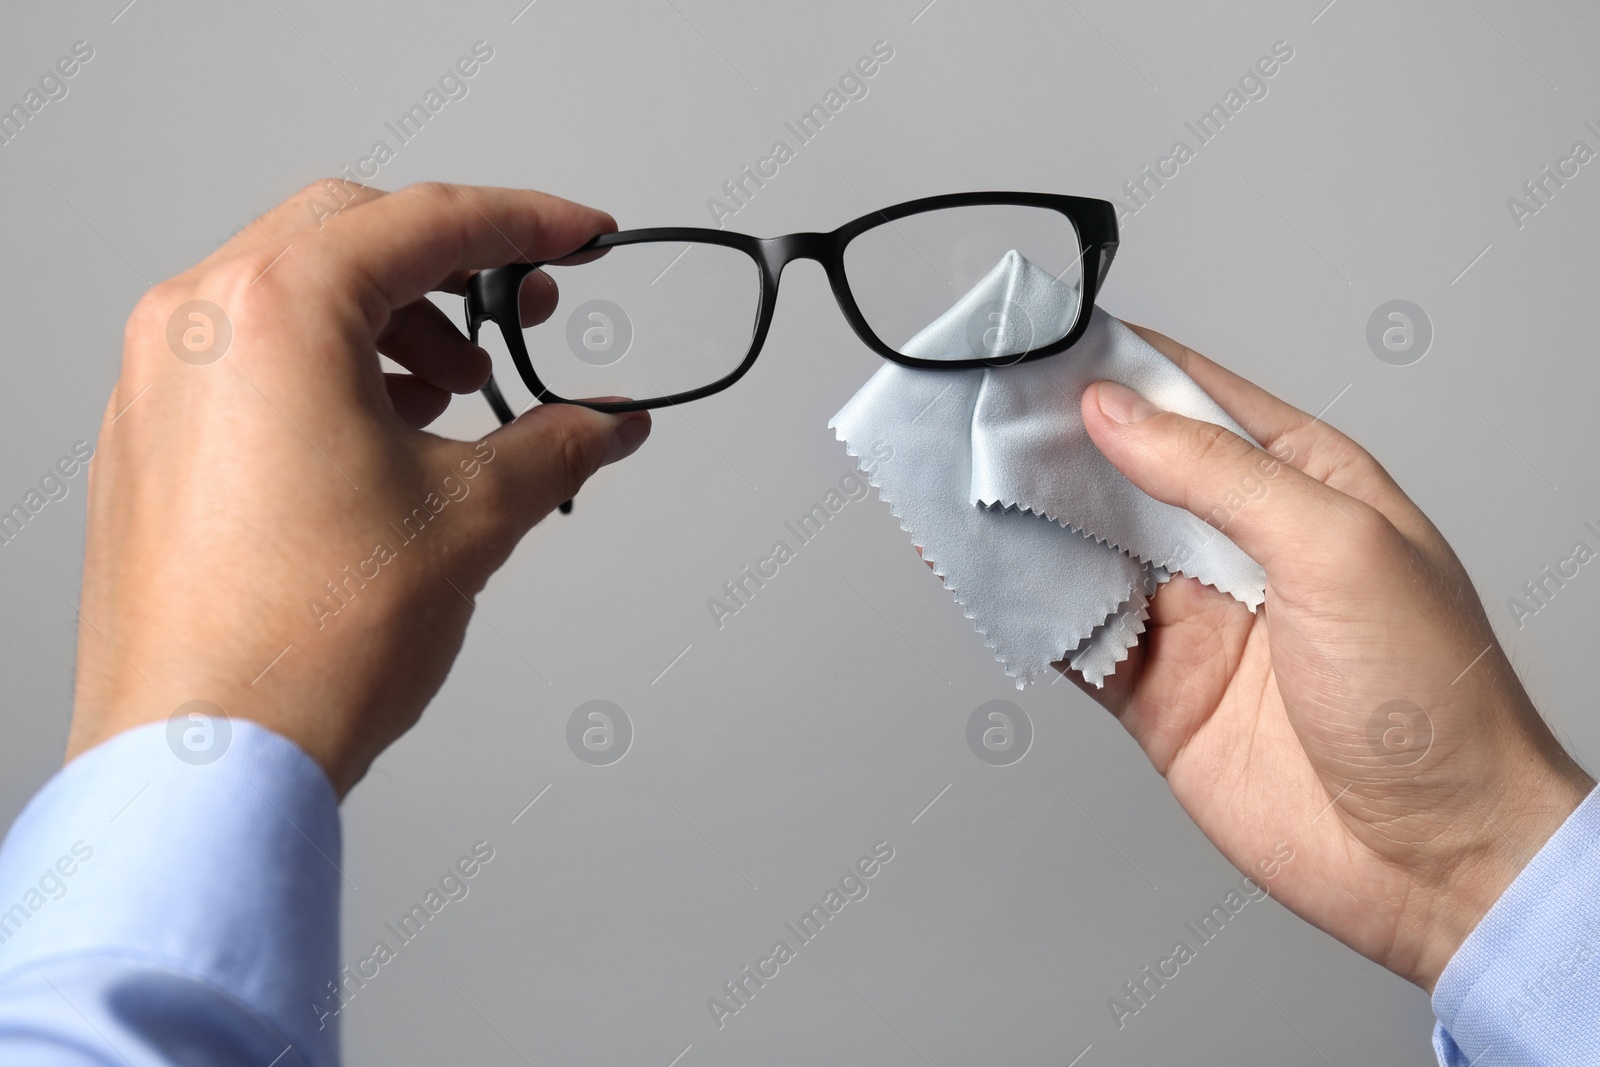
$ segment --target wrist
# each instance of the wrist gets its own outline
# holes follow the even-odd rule
[[[1428,909],[1410,967],[1393,968],[1431,995],[1442,973],[1459,948],[1537,854],[1595,787],[1595,781],[1558,748],[1551,752],[1515,761],[1510,773],[1498,786],[1464,785],[1456,789],[1459,813],[1455,825],[1440,834],[1430,864],[1432,871],[1415,895]]]
[[[215,699],[194,698],[145,682],[94,684],[80,677],[75,698],[64,764],[126,731],[157,723],[167,723],[166,742],[176,760],[201,766],[222,759],[230,745],[235,722],[249,721],[274,733],[295,745],[320,768],[340,800],[363,774],[366,764],[350,751],[354,745],[337,733],[338,716],[296,715],[236,692],[220,692],[216,686],[198,688]]]

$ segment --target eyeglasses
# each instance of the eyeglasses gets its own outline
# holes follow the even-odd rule
[[[1115,210],[1106,200],[1030,192],[969,192],[918,199],[872,212],[827,233],[798,233],[767,239],[707,228],[638,229],[600,235],[561,260],[489,268],[474,275],[466,288],[466,318],[473,343],[486,320],[498,327],[515,368],[535,399],[617,413],[694,401],[728,388],[751,368],[769,331],[783,268],[801,258],[820,262],[845,319],[869,349],[903,366],[948,369],[1005,366],[1044,358],[1067,350],[1081,337],[1119,242]],[[493,377],[482,392],[503,423],[515,417]]]

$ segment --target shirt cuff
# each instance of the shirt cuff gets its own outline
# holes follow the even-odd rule
[[[182,720],[149,724],[119,734],[68,763],[29,803],[0,846],[0,992],[32,985],[58,968],[79,970],[88,959],[137,965],[195,980],[274,1030],[310,1065],[337,1063],[337,975],[341,834],[336,797],[322,769],[293,743],[264,727],[236,718],[196,727]],[[185,744],[193,730],[210,728],[209,747],[200,753]]]
[[[1582,1063],[1600,1063],[1600,828],[1600,791],[1599,787],[1586,798],[1530,862],[1462,944],[1443,971],[1431,1000],[1438,1020],[1434,1035],[1434,1049],[1444,1067]]]

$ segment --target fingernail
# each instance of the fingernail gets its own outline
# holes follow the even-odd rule
[[[634,453],[649,435],[651,425],[648,417],[631,417],[623,420],[614,430],[605,456],[602,461],[602,466],[616,462]]]
[[[1157,413],[1160,409],[1126,386],[1110,381],[1100,381],[1097,386],[1097,399],[1101,411],[1114,422],[1121,424],[1137,423]]]

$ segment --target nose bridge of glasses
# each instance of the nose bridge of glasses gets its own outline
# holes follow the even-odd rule
[[[819,232],[802,232],[762,240],[760,244],[766,263],[774,275],[780,275],[789,263],[802,259],[810,259],[827,266],[835,245],[833,235]]]

